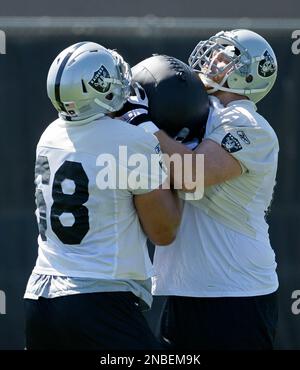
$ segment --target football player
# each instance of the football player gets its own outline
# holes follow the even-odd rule
[[[277,304],[276,293],[278,286],[275,256],[269,240],[268,229],[265,216],[268,211],[275,184],[279,146],[275,132],[269,124],[257,111],[256,104],[268,94],[274,84],[277,73],[277,62],[274,52],[266,40],[258,34],[249,30],[233,30],[218,33],[207,40],[199,42],[189,57],[189,65],[198,72],[210,95],[210,112],[203,141],[193,151],[172,139],[154,125],[148,125],[148,130],[155,134],[160,142],[162,151],[169,154],[204,154],[204,179],[205,191],[202,199],[185,201],[182,221],[176,240],[171,244],[172,248],[156,249],[154,259],[155,275],[153,279],[153,294],[169,296],[163,321],[163,335],[176,349],[273,349],[277,320]],[[182,174],[174,173],[175,177]]]
[[[152,268],[146,244],[146,236],[158,245],[166,245],[173,241],[181,218],[180,204],[176,195],[170,190],[161,188],[167,175],[160,171],[160,152],[158,139],[141,129],[114,118],[115,112],[121,109],[129,96],[131,80],[131,71],[129,66],[117,52],[92,42],[80,42],[62,51],[54,60],[49,71],[47,83],[48,95],[59,114],[59,118],[49,125],[42,135],[37,146],[35,173],[37,216],[39,228],[38,257],[25,292],[26,324],[26,349],[95,349],[99,350],[124,349],[158,349],[159,345],[146,323],[141,311],[142,306],[152,306],[151,283]],[[120,152],[120,146],[127,148],[127,156],[143,153],[149,163],[153,158],[158,164],[149,171],[142,169],[136,173]],[[112,186],[115,179],[113,159],[124,174],[128,171],[128,179],[139,176],[140,181],[127,181],[125,187]],[[104,180],[100,175],[104,158],[109,162],[106,175],[112,179],[106,188],[101,186]],[[157,187],[148,186],[150,179]]]

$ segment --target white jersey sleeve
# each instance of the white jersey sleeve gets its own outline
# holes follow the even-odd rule
[[[264,172],[268,171],[274,164],[277,155],[278,141],[274,132],[267,122],[262,117],[255,113],[250,115],[248,110],[242,106],[253,105],[250,101],[239,101],[239,105],[232,103],[223,109],[222,115],[217,111],[212,114],[209,130],[204,138],[212,140],[220,145],[235,158],[239,161],[244,171],[248,171],[253,173]]]

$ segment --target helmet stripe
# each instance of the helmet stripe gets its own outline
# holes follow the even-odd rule
[[[75,50],[76,50],[81,46],[87,43],[88,42],[81,42],[76,44],[72,51],[69,52],[65,57],[61,63],[58,70],[55,81],[55,88],[54,86],[55,92],[55,99],[59,106],[61,110],[67,113],[63,103],[62,104],[60,93],[60,88],[61,78],[65,67],[68,61],[73,54]]]

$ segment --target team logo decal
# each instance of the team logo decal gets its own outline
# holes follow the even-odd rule
[[[249,145],[250,143],[250,141],[246,135],[244,131],[237,131],[237,135],[241,138],[242,141]]]
[[[221,145],[227,152],[232,153],[236,152],[242,149],[242,147],[238,140],[232,134],[228,133],[223,139],[221,143]]]
[[[109,72],[108,72],[106,68],[103,65],[95,72],[93,78],[87,83],[91,86],[96,90],[101,93],[106,93],[109,89],[111,84],[109,82],[105,81],[106,78],[110,78]]]
[[[260,61],[259,65],[258,66],[258,72],[260,76],[264,77],[268,77],[275,73],[276,71],[276,67],[275,62],[273,58],[267,50],[263,53],[264,59]]]

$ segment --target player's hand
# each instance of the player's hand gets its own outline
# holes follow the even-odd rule
[[[117,117],[122,119],[131,124],[135,125],[139,125],[144,122],[151,121],[148,113],[148,99],[144,89],[143,89],[141,85],[135,82],[132,87],[132,94],[127,100],[122,109],[117,113]]]
[[[136,126],[139,126],[149,133],[155,134],[159,129],[151,120],[148,109],[148,99],[144,89],[138,83],[134,83],[132,87],[132,94],[127,100],[122,109],[117,113],[116,117]]]

